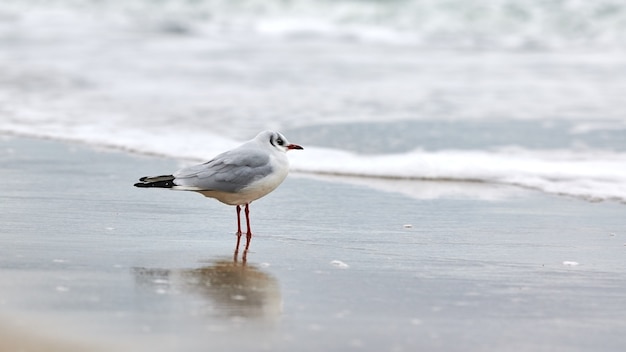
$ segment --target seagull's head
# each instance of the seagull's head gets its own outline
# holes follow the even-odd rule
[[[259,134],[255,139],[262,143],[266,143],[270,148],[274,148],[280,151],[285,152],[293,149],[302,150],[303,148],[299,145],[290,143],[281,133],[273,131],[264,131]]]

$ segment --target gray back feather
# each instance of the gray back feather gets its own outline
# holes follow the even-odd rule
[[[270,174],[272,170],[268,154],[256,149],[248,148],[245,146],[220,154],[210,161],[206,163],[182,169],[178,171],[174,174],[176,185],[197,188],[201,190],[209,190],[225,192],[236,192],[247,186],[251,183]]]

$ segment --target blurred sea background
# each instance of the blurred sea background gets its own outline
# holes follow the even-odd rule
[[[453,180],[515,185],[592,200],[626,201],[626,2],[615,0],[392,0],[386,1],[364,0],[4,0],[0,2],[0,133],[56,139],[183,159],[204,161],[268,128],[281,130],[293,142],[305,146],[304,153],[289,153],[294,172],[356,176],[365,179]]]

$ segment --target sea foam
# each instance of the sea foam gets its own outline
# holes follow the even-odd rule
[[[611,200],[626,201],[626,153],[592,151],[584,152],[576,152],[568,150],[555,151],[527,150],[516,147],[512,150],[486,151],[451,150],[431,151],[416,150],[408,153],[376,155],[363,155],[344,151],[319,148],[308,148],[306,155],[293,155],[292,167],[293,171],[334,175],[409,180],[461,181],[512,185],[535,189],[550,193],[580,197],[591,200]]]

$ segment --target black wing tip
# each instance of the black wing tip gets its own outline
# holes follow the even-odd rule
[[[147,176],[139,179],[140,182],[134,184],[135,187],[146,188],[152,187],[163,188],[171,188],[176,185],[173,181],[175,176],[169,175],[162,175],[164,176],[151,177]]]

